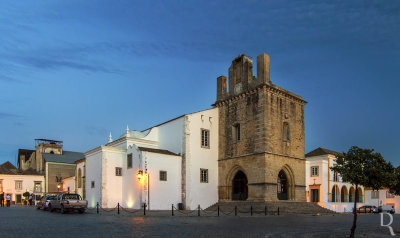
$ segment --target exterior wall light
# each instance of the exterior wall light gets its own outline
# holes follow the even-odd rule
[[[138,179],[140,180],[142,178],[143,174],[143,170],[139,170],[137,174]]]

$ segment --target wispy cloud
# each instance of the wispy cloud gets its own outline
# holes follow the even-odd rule
[[[0,112],[0,119],[4,119],[15,118],[19,118],[20,116],[18,115],[4,112]]]

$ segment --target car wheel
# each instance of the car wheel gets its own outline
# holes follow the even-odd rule
[[[79,209],[78,212],[82,214],[83,213],[85,212],[85,209]]]
[[[40,207],[39,206],[35,207],[39,210],[40,210]]]
[[[66,211],[65,210],[64,206],[61,206],[60,212],[63,214],[65,214]]]

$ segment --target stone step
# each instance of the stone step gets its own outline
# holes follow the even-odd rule
[[[218,205],[221,210],[228,211],[234,210],[236,206],[238,210],[243,211],[250,211],[251,207],[253,208],[253,211],[264,211],[266,206],[268,212],[277,212],[278,208],[281,214],[335,214],[335,212],[312,203],[304,202],[297,202],[289,201],[281,202],[283,201],[271,202],[262,202],[240,201],[222,201],[224,202],[219,202],[207,208],[206,210],[211,211],[217,210]]]

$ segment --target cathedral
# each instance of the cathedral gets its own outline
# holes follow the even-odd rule
[[[257,76],[253,76],[253,60],[244,54],[235,58],[229,68],[229,78],[223,76],[217,77],[217,99],[210,109],[183,115],[142,131],[131,130],[127,129],[118,139],[112,141],[111,134],[107,144],[96,147],[85,153],[85,160],[76,164],[82,169],[77,173],[78,188],[85,188],[84,194],[92,208],[98,203],[103,207],[113,208],[119,203],[124,207],[137,209],[146,206],[150,209],[164,210],[170,209],[171,204],[182,209],[206,208],[218,202],[241,200],[256,202],[286,200],[306,202],[306,189],[304,148],[305,144],[304,131],[304,107],[306,102],[299,96],[272,84],[270,77],[270,57],[264,53],[257,57]]]

